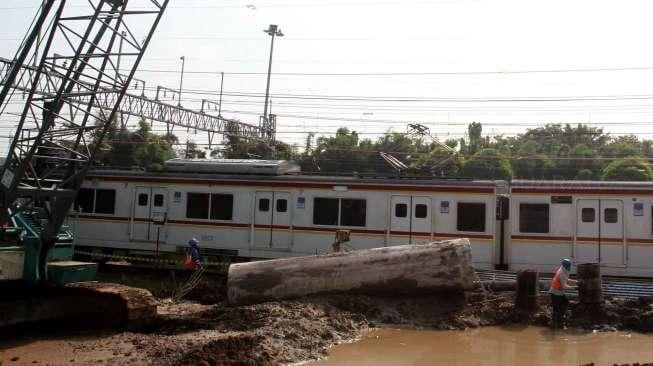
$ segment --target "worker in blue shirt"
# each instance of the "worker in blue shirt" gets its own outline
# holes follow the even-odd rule
[[[188,241],[188,246],[186,249],[186,259],[185,263],[186,267],[193,270],[197,270],[203,267],[203,260],[200,253],[198,245],[199,241],[195,238],[193,238]]]

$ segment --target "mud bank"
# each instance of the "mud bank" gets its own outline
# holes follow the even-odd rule
[[[84,333],[56,332],[43,336],[25,336],[0,342],[0,359],[2,365],[39,364],[99,364],[204,365],[270,365],[285,364],[324,357],[330,345],[356,339],[367,329],[377,327],[406,327],[448,330],[497,325],[520,324],[546,326],[551,318],[547,296],[540,297],[541,309],[530,313],[514,309],[514,293],[488,293],[474,292],[465,294],[445,294],[415,298],[389,298],[358,295],[334,295],[234,307],[227,306],[220,296],[199,297],[205,304],[194,302],[171,303],[162,300],[159,305],[158,318],[154,325],[140,332]],[[588,330],[608,331],[617,329],[653,332],[653,299],[632,300],[608,299],[603,307],[586,307],[572,302],[570,326]]]

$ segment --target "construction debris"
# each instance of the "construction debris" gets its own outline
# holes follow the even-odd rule
[[[73,284],[62,287],[45,288],[36,295],[32,294],[24,296],[18,294],[14,299],[10,299],[0,302],[0,328],[39,321],[63,321],[79,323],[92,327],[137,329],[151,325],[157,318],[157,301],[148,290],[109,283],[87,282]]]

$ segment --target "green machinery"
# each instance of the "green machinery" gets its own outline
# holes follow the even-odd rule
[[[11,217],[10,225],[1,230],[0,245],[0,280],[16,280],[21,279],[32,286],[37,284],[41,281],[38,270],[42,248],[41,231],[45,218],[43,210],[38,208],[19,213]],[[94,263],[79,262],[73,261],[74,249],[74,239],[72,231],[66,226],[62,226],[61,230],[53,247],[49,250],[46,258],[48,262],[47,271],[48,283],[62,285],[69,283],[90,281],[94,279],[97,272],[98,265]]]

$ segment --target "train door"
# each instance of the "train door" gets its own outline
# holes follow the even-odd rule
[[[289,199],[291,195],[287,192],[255,192],[254,223],[254,247],[261,248],[265,248],[286,249],[290,247],[291,241],[291,235],[290,226],[291,220]]]
[[[272,234],[271,247],[277,249],[286,249],[290,248],[292,239],[291,220],[290,193],[286,192],[273,192],[274,204],[274,208],[272,218]]]
[[[151,203],[149,229],[149,241],[155,241],[164,242],[166,235],[167,207],[167,190],[163,188],[152,188],[151,195]]]
[[[610,264],[624,264],[624,240],[623,205],[622,200],[598,199],[578,199],[577,204],[577,226],[574,249],[575,259],[579,262],[592,262]]]
[[[136,187],[135,191],[134,200],[132,222],[132,240],[141,241],[156,241],[158,236],[159,241],[163,241],[165,237],[165,223],[167,215],[167,195],[166,189],[162,188],[140,187]]]
[[[432,231],[431,224],[431,201],[430,197],[397,195],[391,197],[390,211],[390,245],[397,245],[415,243],[430,240]]]

